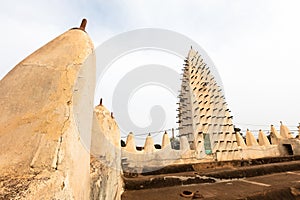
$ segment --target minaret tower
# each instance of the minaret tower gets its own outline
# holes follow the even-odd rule
[[[185,62],[183,70],[181,89],[179,97],[179,112],[178,116],[179,120],[179,136],[187,136],[191,149],[195,149],[199,157],[202,157],[206,155],[218,153],[219,156],[230,152],[237,151],[237,145],[236,138],[232,121],[232,117],[225,101],[225,98],[221,88],[216,81],[213,75],[203,59],[195,50],[191,49]]]

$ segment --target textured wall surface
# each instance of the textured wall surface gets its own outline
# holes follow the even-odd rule
[[[232,117],[225,101],[223,91],[211,72],[209,67],[201,57],[195,50],[191,49],[185,62],[185,66],[183,69],[183,75],[180,95],[179,112],[179,131],[181,136],[185,136],[188,138],[191,148],[196,150],[198,158],[202,158],[209,154],[223,154],[222,159],[227,159],[225,155],[229,155],[231,157],[238,151],[238,147],[232,121]]]
[[[181,137],[180,145],[180,149],[176,150],[171,148],[170,140],[167,133],[163,134],[161,149],[156,149],[154,145],[153,139],[149,134],[146,139],[144,146],[142,150],[137,150],[135,146],[135,139],[133,133],[130,133],[127,138],[126,146],[122,148],[122,164],[124,172],[129,173],[138,173],[150,171],[162,168],[165,166],[177,164],[184,164],[188,163],[199,162],[200,161],[196,159],[195,150],[191,150],[186,137]]]
[[[0,81],[0,107],[1,111],[0,120],[0,165],[1,187],[0,196],[8,199],[22,197],[29,199],[72,199],[89,199],[89,172],[90,158],[88,148],[89,144],[82,141],[79,131],[85,129],[85,134],[88,139],[91,132],[92,124],[94,88],[95,80],[95,62],[93,52],[93,45],[89,37],[84,31],[77,29],[72,29],[59,36],[29,56],[21,62]],[[83,120],[78,114],[83,105],[83,100],[85,103],[83,116],[92,116]]]
[[[266,157],[273,157],[290,155],[292,154],[297,155],[299,151],[299,140],[294,138],[288,128],[281,123],[280,128],[280,135],[271,125],[271,143],[264,133],[260,131],[257,139],[250,131],[246,131],[246,143],[238,132],[235,132],[232,120],[222,89],[211,72],[211,69],[205,64],[205,60],[195,50],[191,49],[185,61],[185,65],[183,69],[182,82],[180,95],[179,110],[178,119],[179,117],[179,130],[180,136],[187,136],[191,149],[195,150],[196,158],[199,159],[207,158],[210,154],[214,159],[220,161],[229,160],[250,159]]]
[[[123,187],[121,163],[120,131],[115,120],[111,115],[109,111],[102,105],[97,105],[94,111],[94,119],[92,136],[91,149],[91,169],[90,173],[91,177],[91,188],[90,199],[98,200],[99,199],[103,200],[120,199]]]
[[[246,143],[240,134],[234,130],[231,116],[220,87],[203,60],[197,52],[191,49],[184,67],[179,109],[180,131],[180,150],[171,149],[169,135],[164,135],[162,143],[162,149],[156,149],[151,135],[146,138],[143,150],[137,151],[135,145],[133,134],[129,134],[125,147],[120,148],[120,131],[114,118],[108,110],[101,104],[94,109],[93,103],[95,84],[95,61],[93,45],[88,35],[81,29],[72,29],[59,36],[29,56],[21,62],[0,81],[0,199],[116,199],[120,199],[123,185],[121,164],[130,172],[142,172],[146,168],[151,169],[168,165],[198,162],[247,159],[293,155],[300,155],[300,140],[294,138],[288,128],[281,123],[280,133],[271,125],[271,143],[261,130],[257,140],[249,130],[246,134]]]

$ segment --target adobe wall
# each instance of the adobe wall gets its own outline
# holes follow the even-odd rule
[[[286,126],[281,123],[279,133],[272,124],[271,127],[270,134],[271,142],[267,138],[265,134],[260,130],[257,140],[254,136],[250,131],[246,131],[246,143],[243,139],[239,132],[237,135],[237,140],[239,148],[241,154],[239,159],[252,159],[268,157],[278,157],[292,155],[300,155],[300,140],[292,137],[291,133],[287,126]],[[290,149],[290,153],[289,151],[288,147]]]
[[[121,162],[120,130],[119,129],[116,122],[107,109],[102,105],[97,105],[94,110],[94,116],[92,136],[91,147],[91,169],[90,173],[91,179],[91,188],[90,199],[103,200],[120,199],[123,189]]]
[[[92,42],[89,37],[82,29],[72,29],[59,36],[26,58],[8,73],[0,82],[0,107],[1,111],[0,120],[0,177],[5,183],[0,195],[6,198],[47,199],[88,199],[90,187],[89,180],[89,167],[90,163],[88,147],[90,142],[83,142],[80,136],[80,131],[85,130],[85,138],[90,138],[92,123],[94,90],[95,84],[95,62]],[[84,116],[80,116],[79,112],[83,109],[84,101]],[[17,182],[19,187],[10,183],[10,181]]]
[[[93,103],[95,84],[95,61],[93,45],[89,37],[83,29],[72,29],[56,38],[23,60],[0,81],[0,107],[1,111],[0,120],[0,183],[3,186],[0,191],[0,198],[12,199],[16,198],[35,199],[40,199],[41,195],[45,199],[119,199],[122,192],[122,166],[126,173],[140,173],[144,170],[150,170],[170,165],[212,161],[219,161],[249,159],[284,156],[289,154],[300,155],[300,141],[291,137],[289,129],[281,124],[280,134],[271,126],[271,144],[263,133],[259,134],[258,142],[251,132],[246,132],[246,144],[239,133],[233,131],[232,118],[219,88],[214,81],[209,87],[202,79],[213,80],[209,70],[195,51],[191,51],[189,61],[193,69],[186,69],[186,81],[193,81],[182,84],[190,89],[181,88],[187,93],[183,95],[189,102],[181,102],[181,120],[187,119],[187,124],[180,121],[180,126],[185,128],[180,130],[180,150],[171,149],[169,135],[163,134],[162,149],[155,149],[152,137],[147,136],[143,151],[137,151],[133,135],[129,133],[125,147],[120,148],[120,131],[112,115],[101,104],[94,109]],[[205,75],[201,78],[193,70],[201,70]],[[210,153],[206,154],[205,144],[210,143]],[[215,108],[208,106],[208,102],[215,104]],[[197,91],[190,97],[191,90]],[[206,91],[204,97],[200,90]],[[209,139],[205,140],[205,135],[209,135]]]
[[[232,121],[232,117],[229,110],[221,87],[211,71],[211,66],[207,66],[206,62],[196,50],[190,49],[183,68],[182,81],[180,95],[178,119],[179,117],[179,135],[187,137],[192,149],[196,150],[197,158],[200,159],[212,154],[220,154],[219,151],[224,152],[224,154],[232,154],[232,151],[238,151],[237,144]]]
[[[127,136],[126,146],[122,148],[122,166],[125,173],[143,173],[151,171],[158,170],[166,166],[172,165],[187,164],[211,161],[213,157],[208,155],[199,159],[197,154],[195,150],[191,150],[188,140],[185,136],[180,137],[180,149],[176,150],[171,148],[170,140],[167,133],[164,134],[161,145],[161,149],[156,149],[152,138],[150,135],[146,138],[143,150],[137,150],[135,144],[134,136],[132,132]]]
[[[292,150],[292,155],[300,155],[300,140],[295,138],[290,137],[290,132],[287,127],[281,124],[280,133],[278,133],[274,126],[271,126],[271,136],[276,143],[270,143],[265,134],[261,130],[259,133],[258,138],[255,138],[253,134],[249,131],[246,132],[246,142],[242,137],[238,131],[234,134],[236,142],[220,142],[220,144],[213,154],[200,157],[196,150],[191,150],[188,140],[185,136],[180,136],[180,150],[172,149],[170,145],[170,140],[167,133],[164,134],[162,142],[162,149],[156,149],[151,136],[147,136],[143,149],[144,150],[136,150],[133,132],[127,136],[126,146],[122,148],[122,165],[125,173],[129,174],[132,173],[138,173],[147,172],[160,169],[167,166],[179,164],[186,164],[206,162],[223,161],[246,160],[250,160],[260,158],[284,157],[285,156],[291,155],[287,148],[283,145],[289,145]]]

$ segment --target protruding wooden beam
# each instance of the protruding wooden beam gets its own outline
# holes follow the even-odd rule
[[[79,29],[85,31],[85,30],[87,23],[87,19],[83,18],[85,19],[82,19],[82,21],[80,25]]]

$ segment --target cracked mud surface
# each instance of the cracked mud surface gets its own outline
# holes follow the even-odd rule
[[[20,199],[25,197],[25,193],[29,192],[28,191],[29,186],[34,179],[34,175],[30,176],[24,177],[17,177],[1,176],[0,179],[0,200],[15,199]]]

